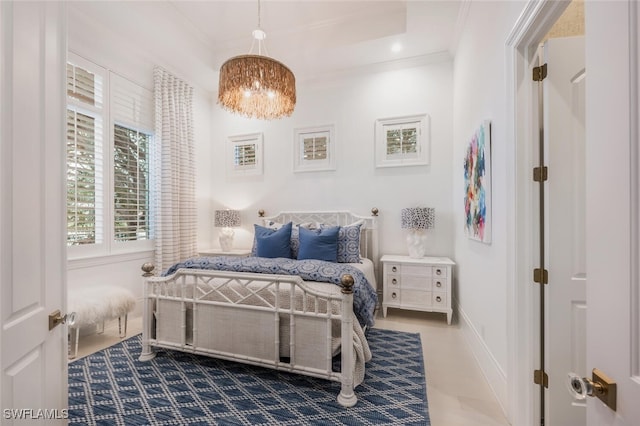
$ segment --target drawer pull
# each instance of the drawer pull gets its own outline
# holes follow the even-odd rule
[[[395,266],[392,267],[392,272],[397,272],[397,267]]]
[[[436,269],[436,275],[441,275],[442,273],[441,269]]]
[[[438,288],[442,287],[442,283],[439,281],[436,282],[436,287],[440,287]]]
[[[397,297],[397,295],[394,291],[392,294],[392,299],[396,299]]]
[[[443,299],[439,296],[437,296],[436,299],[437,302],[441,302],[442,300]]]
[[[393,285],[397,284],[397,279],[395,278],[392,279],[392,284],[395,284]]]

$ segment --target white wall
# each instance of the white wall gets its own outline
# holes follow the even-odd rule
[[[291,117],[273,121],[251,120],[231,114],[216,105],[212,110],[211,209],[226,207],[242,210],[242,229],[236,231],[234,247],[251,248],[254,224],[257,220],[257,210],[264,209],[269,216],[285,210],[350,210],[358,214],[369,215],[372,206],[380,210],[380,253],[407,254],[403,231],[400,227],[400,210],[405,207],[427,206],[436,208],[436,228],[429,233],[428,254],[449,256],[453,255],[451,170],[452,146],[452,62],[447,55],[436,55],[417,66],[374,72],[363,71],[312,82],[297,82],[297,106]],[[374,164],[374,124],[376,119],[419,114],[428,113],[431,125],[431,165],[379,169]],[[293,173],[293,136],[295,128],[315,126],[335,124],[337,148],[337,165],[335,171]],[[225,147],[229,136],[255,132],[264,132],[264,174],[256,178],[227,178],[225,168]],[[210,241],[203,247],[217,247],[217,229],[210,227]]]
[[[514,142],[506,138],[507,125],[510,111],[506,111],[505,42],[524,6],[524,2],[471,2],[455,56],[454,73],[453,161],[451,168],[453,175],[453,203],[454,221],[453,232],[457,270],[456,276],[458,313],[473,350],[489,382],[503,406],[507,406],[507,286],[515,284],[507,281],[507,218],[508,204],[512,201],[507,199],[508,162],[513,160],[507,157],[508,145]],[[462,202],[464,194],[463,160],[468,141],[481,122],[486,119],[492,122],[492,241],[489,245],[468,239],[464,232],[464,214]]]

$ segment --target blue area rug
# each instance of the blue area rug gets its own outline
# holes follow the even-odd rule
[[[359,400],[355,407],[342,408],[336,400],[340,387],[339,383],[175,351],[159,351],[155,359],[145,362],[137,361],[141,350],[141,336],[137,335],[116,345],[69,364],[69,425],[351,425],[430,425],[426,395],[426,388],[420,337],[416,334],[372,328],[367,335],[374,358],[366,365],[365,382],[354,390]]]

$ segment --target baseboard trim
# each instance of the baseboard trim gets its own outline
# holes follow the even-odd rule
[[[506,375],[504,371],[499,364],[462,308],[456,303],[456,310],[459,324],[471,351],[479,366],[482,373],[495,396],[506,418],[508,411],[508,387]]]

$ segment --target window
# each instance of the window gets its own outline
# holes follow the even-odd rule
[[[153,146],[152,119],[152,95],[150,91],[80,57],[70,54],[67,69],[67,240],[70,256],[105,255],[122,250],[151,249],[149,241],[152,237],[150,203],[150,152]]]
[[[149,217],[149,143],[151,135],[115,124],[114,129],[114,229],[116,241],[129,241],[150,239]]]
[[[429,126],[428,115],[420,115],[376,120],[376,167],[388,167],[422,165],[429,165]]]
[[[101,146],[100,139],[96,127],[97,118],[88,114],[84,114],[72,109],[67,109],[67,239],[68,245],[94,244],[103,241],[98,233],[100,226],[101,217],[97,208],[99,204],[101,184],[100,179],[101,175],[100,169],[96,168],[96,158],[100,158]]]

